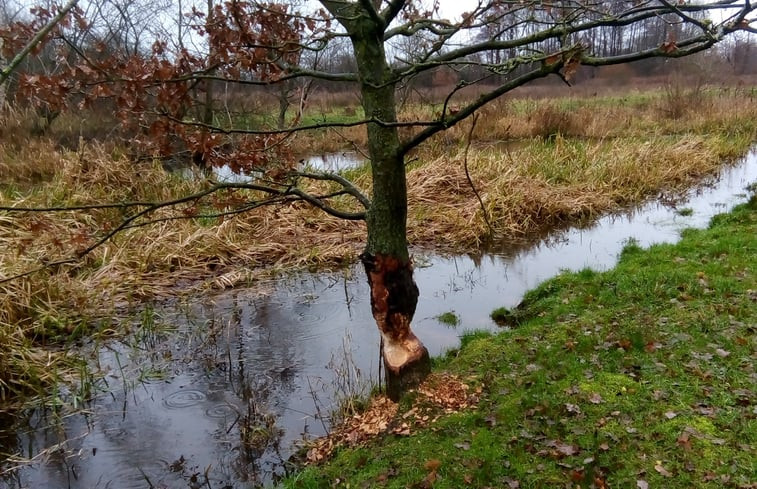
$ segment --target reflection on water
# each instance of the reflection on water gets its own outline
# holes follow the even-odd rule
[[[327,172],[338,172],[342,170],[353,168],[362,165],[366,160],[355,152],[347,151],[345,152],[330,153],[319,155],[314,155],[302,160],[302,164],[306,168]]]
[[[103,393],[84,412],[59,419],[37,411],[17,434],[16,455],[35,459],[34,463],[5,475],[8,487],[136,488],[149,487],[182,488],[191,487],[240,488],[273,481],[287,470],[286,459],[293,453],[292,444],[301,438],[323,434],[328,426],[327,416],[336,394],[366,386],[357,379],[358,368],[365,378],[376,373],[378,335],[370,313],[368,288],[361,270],[357,267],[335,274],[305,274],[256,287],[197,298],[183,306],[158,310],[145,315],[144,327],[126,341],[91,346],[95,364],[104,372]],[[496,306],[515,306],[527,290],[564,269],[611,268],[625,242],[635,238],[643,247],[655,242],[676,240],[682,228],[706,225],[710,217],[746,199],[744,187],[757,180],[757,155],[753,153],[742,163],[723,172],[721,179],[694,191],[678,207],[693,210],[685,217],[674,208],[654,202],[624,214],[604,217],[590,227],[564,231],[528,248],[474,257],[441,257],[416,253],[416,277],[421,293],[414,328],[433,355],[455,346],[463,330],[496,328],[488,315]],[[452,310],[461,318],[461,327],[453,328],[440,323],[434,317]],[[0,418],[0,436],[9,437],[9,431]]]
[[[366,160],[355,152],[348,151],[309,156],[300,161],[301,168],[313,171],[337,172],[363,165]],[[211,168],[213,178],[219,182],[232,183],[242,183],[249,182],[261,176],[262,172],[237,173],[228,165]],[[203,169],[190,165],[167,165],[167,170],[179,173],[186,179],[203,178],[210,175],[203,173]]]

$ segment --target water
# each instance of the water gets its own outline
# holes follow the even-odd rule
[[[328,172],[335,172],[356,167],[364,164],[366,159],[354,152],[347,151],[345,152],[328,153],[320,155],[314,155],[302,160],[303,166],[317,170]]]
[[[376,375],[378,334],[370,312],[368,288],[361,270],[357,267],[334,274],[307,274],[205,297],[197,297],[187,305],[159,309],[145,316],[149,325],[127,340],[90,346],[94,364],[105,373],[102,394],[82,412],[58,419],[36,411],[23,429],[16,431],[15,455],[35,460],[16,471],[6,472],[6,487],[138,488],[149,487],[184,488],[190,487],[241,488],[260,483],[271,484],[279,474],[285,473],[293,444],[300,438],[324,434],[335,394],[365,392],[366,379]],[[623,214],[604,217],[590,226],[555,233],[546,240],[528,247],[478,256],[443,257],[416,252],[416,277],[421,293],[413,329],[435,356],[456,345],[462,332],[475,329],[497,329],[488,314],[497,306],[516,306],[524,292],[563,269],[577,270],[587,267],[600,270],[613,266],[622,247],[630,238],[642,245],[677,239],[682,228],[705,226],[712,216],[746,200],[745,186],[757,181],[757,153],[753,152],[740,163],[723,171],[721,176],[692,191],[674,207],[654,201]],[[453,310],[462,321],[456,329],[440,323],[436,316]],[[0,430],[1,439],[14,438],[13,430]]]
[[[365,159],[360,156],[356,153],[351,151],[343,151],[345,152],[327,153],[307,157],[300,160],[300,164],[301,168],[324,172],[338,172],[342,170],[353,168],[364,164]],[[212,169],[215,180],[228,183],[244,183],[249,182],[261,176],[261,172],[254,172],[247,174],[234,172],[228,164],[223,166]],[[186,178],[197,178],[203,175],[200,169],[190,166],[168,167],[172,171],[178,171]]]

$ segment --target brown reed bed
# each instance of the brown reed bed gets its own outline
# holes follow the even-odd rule
[[[466,178],[463,165],[464,152],[460,151],[451,158],[438,158],[409,173],[410,193],[410,222],[411,240],[414,244],[434,248],[445,247],[448,251],[459,252],[478,248],[489,239],[510,241],[538,234],[547,229],[621,209],[662,192],[678,193],[722,167],[723,161],[744,152],[750,141],[744,140],[740,149],[735,149],[732,142],[719,137],[688,136],[679,138],[663,137],[651,138],[642,143],[635,139],[618,139],[603,141],[586,141],[558,138],[553,142],[533,141],[529,144],[502,153],[498,151],[471,151],[468,164],[472,180],[483,201],[483,208]],[[488,228],[484,215],[488,217],[492,229]]]

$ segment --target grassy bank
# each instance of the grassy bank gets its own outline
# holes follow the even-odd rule
[[[429,143],[408,166],[410,240],[414,246],[450,252],[469,252],[489,239],[514,239],[531,236],[547,228],[601,215],[661,193],[675,193],[716,172],[726,161],[744,154],[757,137],[757,102],[740,91],[702,94],[699,106],[687,105],[674,119],[667,108],[677,99],[659,94],[604,98],[503,102],[501,113],[495,105],[480,119],[470,151],[464,152],[466,123]],[[80,260],[0,283],[0,347],[15,354],[0,357],[0,397],[23,391],[25,387],[46,388],[56,376],[51,364],[61,357],[38,347],[68,341],[99,330],[118,333],[118,313],[141,301],[249,283],[285,269],[335,267],[356,259],[365,238],[364,223],[338,220],[300,202],[258,208],[232,217],[198,217],[260,198],[254,191],[239,190],[161,210],[124,231]],[[25,138],[22,123],[4,119],[0,141],[0,206],[53,207],[128,201],[153,202],[175,199],[205,189],[208,182],[188,180],[166,172],[155,162],[132,162],[120,148],[84,143],[75,151],[59,149],[50,141]],[[58,212],[0,213],[0,279],[29,272],[45,264],[74,257],[129,215],[121,208]],[[350,171],[348,176],[366,193],[370,193],[370,174],[365,168]],[[466,161],[473,184],[484,202],[482,207],[465,174]],[[328,149],[315,139],[304,139],[313,148]],[[490,142],[515,137],[519,139],[499,146]],[[329,193],[327,187],[313,185],[314,192]]]
[[[381,407],[387,402],[378,398],[366,416],[356,420],[338,436],[347,441],[363,440],[357,447],[336,449],[332,461],[311,467],[285,482],[289,488],[349,487],[440,488],[478,487],[529,488],[577,487],[616,488],[755,488],[757,437],[756,357],[757,297],[757,197],[748,204],[715,218],[709,229],[686,231],[678,245],[657,245],[646,251],[629,243],[615,269],[601,273],[589,271],[563,274],[531,291],[517,312],[524,322],[516,329],[492,336],[482,334],[465,337],[461,349],[438,361],[430,385],[407,397],[397,409]],[[456,390],[466,402],[454,402]]]

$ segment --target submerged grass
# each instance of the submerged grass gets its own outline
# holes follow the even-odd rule
[[[744,154],[757,136],[757,103],[751,98],[719,93],[706,98],[707,110],[687,111],[673,121],[659,115],[660,95],[624,103],[591,101],[589,109],[571,101],[506,101],[488,110],[502,110],[482,117],[476,129],[479,142],[515,137],[525,137],[516,146],[473,145],[467,159],[471,177],[484,203],[483,209],[466,179],[460,145],[467,127],[455,128],[425,147],[408,167],[410,240],[413,245],[447,251],[468,251],[492,239],[525,237],[549,227],[619,209],[655,194],[682,190],[704,176],[714,174],[724,161]],[[0,284],[0,324],[3,353],[0,397],[18,391],[28,381],[29,386],[44,385],[52,370],[47,366],[58,358],[47,349],[37,352],[35,348],[87,334],[92,327],[118,329],[107,319],[129,305],[147,299],[166,297],[192,290],[227,287],[247,283],[285,268],[338,266],[356,259],[366,233],[363,223],[337,220],[301,203],[257,209],[231,218],[192,218],[203,210],[215,211],[226,202],[248,201],[260,196],[250,191],[238,191],[209,202],[160,211],[153,216],[156,222],[126,230],[75,264],[63,265]],[[59,150],[51,141],[23,138],[23,114],[5,114],[0,147],[0,206],[53,207],[124,201],[164,201],[200,190],[207,183],[187,180],[166,172],[156,163],[134,163],[115,148],[82,143],[77,151]],[[0,213],[0,279],[20,274],[57,260],[71,257],[127,216],[120,208],[50,213]],[[347,175],[367,193],[371,189],[369,170],[351,169]],[[538,128],[550,111],[562,111],[549,132]],[[337,139],[321,135],[307,140],[317,148],[322,141]],[[418,116],[423,109],[411,107],[403,117]]]
[[[413,394],[399,406],[399,411],[384,422],[386,433],[360,446],[340,450],[330,462],[305,469],[283,485],[292,488],[342,487],[433,488],[483,487],[594,487],[739,488],[754,487],[757,443],[755,327],[757,323],[757,271],[753,255],[757,247],[757,199],[713,220],[710,229],[686,231],[677,245],[655,245],[647,251],[629,243],[615,269],[600,273],[588,270],[563,274],[527,294],[520,328],[496,335],[476,334],[464,339],[462,348],[436,363],[437,375],[454,376],[483,391],[476,407],[433,415],[442,417],[429,424],[411,408]]]

